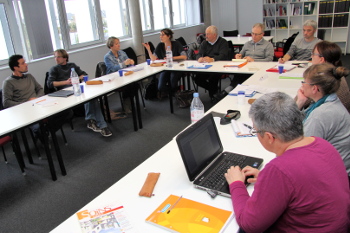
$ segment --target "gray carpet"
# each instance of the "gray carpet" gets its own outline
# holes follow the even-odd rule
[[[135,132],[133,129],[132,118],[128,118],[114,121],[109,126],[114,135],[106,138],[86,128],[85,120],[81,117],[73,119],[75,131],[71,131],[69,124],[63,126],[69,144],[65,146],[60,132],[56,132],[68,173],[65,177],[60,174],[58,164],[55,159],[55,165],[58,176],[57,181],[52,181],[50,175],[47,161],[44,152],[41,147],[43,159],[39,160],[37,155],[33,154],[34,164],[29,164],[26,156],[26,176],[22,176],[10,145],[5,146],[9,163],[5,164],[1,155],[0,162],[1,179],[0,184],[0,232],[22,232],[31,233],[48,232],[54,228],[128,173],[167,143],[180,131],[190,123],[190,113],[189,108],[183,109],[178,108],[175,101],[175,112],[171,115],[168,98],[163,100],[146,101],[146,110],[142,109],[143,128]],[[111,108],[116,111],[120,110],[120,102],[117,93],[109,97]],[[200,96],[207,110],[213,105],[204,90],[200,87]],[[229,82],[227,78],[223,83],[224,88]]]

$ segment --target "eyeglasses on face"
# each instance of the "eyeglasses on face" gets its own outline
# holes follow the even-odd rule
[[[254,36],[262,35],[264,33],[255,33],[251,32],[251,35]]]
[[[250,134],[253,136],[257,135],[258,133],[262,133],[266,131],[259,130],[255,130],[257,129],[253,128],[250,130]]]
[[[56,58],[63,58],[63,56],[53,56]]]
[[[317,56],[322,57],[324,56],[318,53],[311,53],[311,56]]]
[[[316,83],[310,83],[303,81],[300,82],[303,84],[316,85]]]

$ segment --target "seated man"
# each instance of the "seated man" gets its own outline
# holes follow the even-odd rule
[[[199,63],[208,63],[216,61],[228,60],[228,44],[226,40],[218,35],[218,29],[214,26],[209,26],[206,30],[206,42],[204,40],[200,46],[199,52],[196,57]],[[220,74],[213,74],[200,72],[195,76],[194,80],[197,85],[202,87],[209,91],[209,95],[213,101],[214,99],[214,94],[216,94],[218,89],[218,83],[221,76]]]
[[[58,90],[68,87],[72,85],[70,77],[71,69],[73,67],[81,80],[83,77],[87,73],[83,71],[74,63],[68,63],[69,57],[68,53],[63,49],[59,49],[54,52],[55,60],[57,65],[52,67],[49,72],[49,76],[47,82],[48,88],[54,88]],[[99,102],[96,99],[84,104],[85,108],[85,118],[88,122],[87,127],[95,132],[100,132],[102,136],[107,137],[111,136],[112,133],[107,126],[100,108]]]
[[[317,29],[317,23],[313,20],[307,20],[303,25],[303,38],[297,39],[293,42],[289,50],[283,57],[283,58],[278,59],[279,63],[284,63],[289,60],[293,60],[306,61],[311,60],[311,54],[313,49],[317,42],[322,41],[316,37],[314,37],[314,35]]]
[[[9,58],[9,68],[13,71],[12,75],[4,80],[3,85],[3,95],[2,99],[4,108],[9,108],[40,97],[44,95],[44,91],[42,87],[30,73],[28,73],[28,66],[25,61],[22,55],[14,55]],[[51,125],[58,129],[63,123],[70,115],[66,111],[58,114],[50,118]],[[43,142],[43,138],[41,136],[40,127],[38,123],[36,123],[32,125],[31,124],[30,128],[36,138]]]
[[[251,34],[252,36],[252,40],[245,43],[241,51],[237,54],[235,56],[236,59],[247,59],[248,62],[260,61],[261,62],[268,62],[273,61],[274,51],[273,46],[271,42],[267,41],[263,38],[264,34],[265,27],[262,23],[257,23],[253,25]],[[224,97],[239,84],[243,83],[243,82],[252,75],[239,74],[235,74],[229,86],[225,88],[222,92],[214,96],[218,99],[222,99]]]
[[[349,194],[349,183],[344,164],[337,150],[326,140],[316,137],[304,137],[303,132],[303,116],[292,98],[286,94],[279,92],[273,92],[259,98],[253,103],[249,112],[259,141],[265,149],[276,154],[276,158],[267,163],[261,171],[248,166],[241,170],[238,166],[229,168],[225,176],[229,185],[235,217],[239,226],[246,232],[348,232],[350,203]],[[246,181],[250,183],[256,182],[252,196],[248,193],[244,183],[246,176],[254,176]]]

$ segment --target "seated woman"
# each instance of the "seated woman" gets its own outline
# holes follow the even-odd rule
[[[346,76],[350,73],[345,67],[336,67],[329,63],[318,64],[313,65],[304,72],[304,80],[301,87],[298,91],[298,97],[297,104],[300,110],[309,97],[314,102],[304,111],[305,117],[303,121],[304,127],[304,132],[306,136],[315,136],[320,137],[330,142],[339,152],[345,164],[348,173],[350,174],[350,115],[344,106],[340,101],[336,93],[340,86],[342,77]]]
[[[173,31],[167,28],[160,31],[160,38],[161,42],[157,46],[153,55],[150,48],[147,42],[143,44],[147,50],[152,61],[159,59],[166,59],[166,50],[169,45],[171,49],[173,54],[173,61],[186,60],[187,56],[185,51],[180,43],[176,41],[172,41],[173,35]],[[182,74],[179,72],[163,71],[160,75],[158,85],[159,94],[158,95],[159,98],[166,95],[170,89],[173,93],[177,91],[178,85],[178,81]]]
[[[342,51],[340,47],[336,44],[331,42],[325,41],[321,41],[316,44],[314,48],[311,56],[312,58],[312,64],[321,64],[327,62],[332,64],[337,67],[342,65],[342,63],[340,59],[342,54]],[[338,97],[345,107],[350,114],[350,94],[349,87],[345,78],[346,77],[342,77],[340,82],[340,86],[336,93]],[[312,100],[308,99],[310,100],[305,102],[302,106],[302,108],[307,108]]]
[[[104,61],[107,69],[106,74],[112,73],[117,71],[130,65],[134,65],[134,61],[133,60],[128,58],[127,54],[124,51],[120,50],[120,41],[118,38],[111,36],[113,37],[109,37],[106,43],[107,47],[111,50],[104,56]],[[124,108],[126,113],[131,113],[131,104],[128,98],[127,97],[134,94],[135,88],[137,92],[137,88],[135,84],[129,84],[121,89],[123,97]]]
[[[239,226],[246,232],[346,232],[349,225],[348,212],[350,207],[348,178],[342,160],[334,147],[324,139],[316,137],[304,137],[303,132],[303,115],[298,109],[293,99],[286,94],[279,92],[273,92],[265,95],[257,99],[252,105],[249,114],[252,119],[259,141],[265,149],[276,154],[276,158],[267,163],[261,171],[251,167],[246,167],[241,170],[238,166],[229,168],[225,176],[229,184],[232,202],[236,220]],[[255,176],[247,180],[250,184],[255,182],[254,191],[250,197],[244,183],[246,176]]]

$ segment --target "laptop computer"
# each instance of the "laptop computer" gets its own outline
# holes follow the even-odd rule
[[[48,94],[48,96],[59,97],[66,97],[70,96],[74,94],[74,91],[72,90],[58,90],[60,91],[53,92]]]
[[[238,165],[242,168],[248,165],[255,168],[259,168],[264,160],[262,159],[238,154],[230,152],[223,152],[223,147],[212,115],[210,112],[200,120],[186,129],[177,136],[176,140],[189,180],[192,181],[195,187],[207,191],[210,195],[214,194],[214,196],[219,195],[230,197],[229,187],[224,175],[229,167]]]

